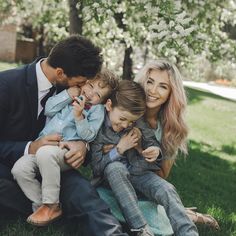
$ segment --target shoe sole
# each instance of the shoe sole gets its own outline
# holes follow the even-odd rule
[[[59,217],[53,218],[55,219],[48,221],[50,222],[34,222],[29,219],[26,220],[27,222],[28,223],[35,226],[40,226],[41,227],[46,226],[56,221],[62,217],[62,215],[57,216]]]

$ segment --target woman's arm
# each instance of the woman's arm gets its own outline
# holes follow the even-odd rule
[[[174,163],[174,160],[163,160],[162,163],[161,170],[157,171],[156,170],[156,174],[165,179],[168,177],[172,167]]]

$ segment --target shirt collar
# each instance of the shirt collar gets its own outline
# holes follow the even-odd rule
[[[53,86],[47,78],[43,72],[41,66],[41,62],[46,59],[44,58],[43,58],[37,62],[36,65],[36,72],[38,87],[39,92],[48,90]]]

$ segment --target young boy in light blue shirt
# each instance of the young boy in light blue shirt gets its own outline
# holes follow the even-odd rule
[[[45,106],[45,114],[49,120],[43,130],[40,132],[39,137],[55,133],[61,135],[61,141],[82,140],[86,142],[90,142],[94,140],[98,131],[102,124],[104,119],[104,104],[113,91],[117,87],[118,81],[114,74],[107,70],[103,69],[93,80],[88,80],[85,85],[81,87],[81,91],[78,87],[71,87],[54,96],[49,98]],[[34,213],[28,217],[27,222],[39,226],[43,226],[51,222],[60,217],[62,213],[59,202],[60,184],[60,171],[65,171],[72,168],[63,161],[67,150],[59,141],[58,146],[46,145],[39,148],[35,155],[25,155],[18,160],[13,167],[12,173],[17,182],[25,194],[33,203],[33,207]],[[42,213],[44,207],[49,207],[54,211],[53,218],[49,219]],[[43,180],[41,184],[36,177],[39,172]]]

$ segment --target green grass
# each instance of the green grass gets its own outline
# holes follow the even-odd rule
[[[188,89],[189,103],[187,113],[188,123],[190,128],[189,145],[189,156],[185,159],[180,157],[168,180],[175,185],[185,206],[196,206],[200,212],[212,214],[219,222],[221,230],[217,232],[211,230],[207,227],[200,225],[198,227],[201,236],[236,236],[236,205],[235,201],[236,197],[236,103],[211,94],[190,89]],[[75,235],[79,235],[75,229],[76,226],[66,220],[62,220],[48,227],[41,229],[36,228],[25,223],[25,219],[19,218],[5,217],[0,215],[0,236],[8,235],[13,236],[44,235],[48,236]],[[0,63],[0,71],[2,64]]]
[[[14,63],[0,62],[0,71],[1,71],[13,68],[18,66],[20,64]]]
[[[206,227],[198,226],[200,235],[209,236],[236,236],[236,206],[235,202],[236,196],[236,109],[236,103],[214,95],[190,89],[188,89],[189,99],[189,104],[187,114],[190,130],[189,155],[187,159],[181,158],[177,161],[176,167],[173,168],[169,181],[175,185],[182,199],[185,206],[196,206],[200,212],[212,214],[219,222],[221,229],[218,233]]]

